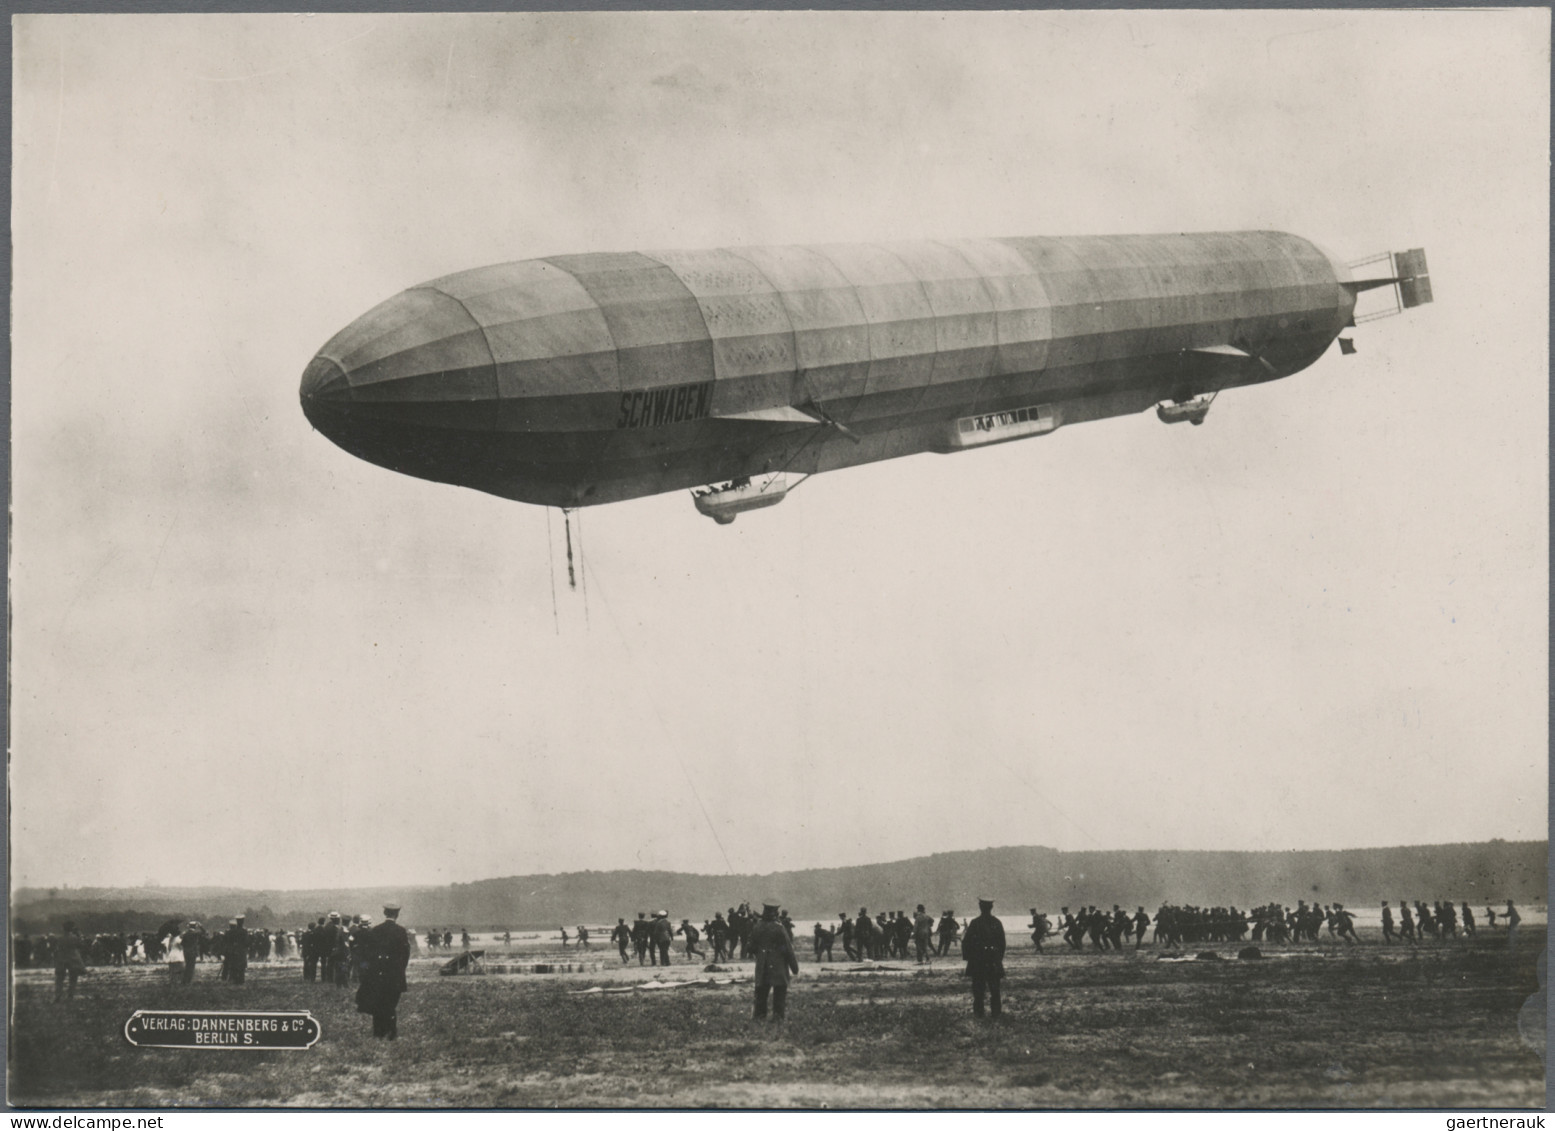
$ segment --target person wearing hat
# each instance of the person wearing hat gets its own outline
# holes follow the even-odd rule
[[[324,985],[334,984],[335,978],[335,954],[337,938],[340,932],[340,916],[338,912],[330,911],[326,922],[322,922],[317,934],[315,944],[317,949],[319,964],[319,978]]]
[[[299,936],[299,945],[303,960],[303,977],[306,982],[311,983],[316,982],[320,955],[319,943],[326,921],[321,915],[316,922],[310,922]]]
[[[87,971],[83,956],[84,941],[72,921],[67,921],[63,924],[61,936],[55,945],[54,953],[55,963],[55,1000],[59,1001],[66,993],[66,985],[68,979],[68,996],[73,998],[79,976]]]
[[[626,924],[624,918],[618,918],[618,923],[612,931],[610,936],[611,940],[617,944],[622,963],[626,965],[629,961],[628,949],[631,943],[631,930]]]
[[[916,907],[912,921],[916,963],[923,964],[930,962],[933,954],[933,944],[935,919],[926,912],[925,905],[920,903]]]
[[[998,1018],[1001,1014],[1000,983],[1004,975],[1002,961],[1005,951],[1005,936],[1002,924],[993,914],[993,900],[985,898],[979,898],[980,914],[966,928],[962,942],[962,955],[966,962],[966,969],[972,980],[973,1004],[974,1016],[984,1017],[985,994],[988,998],[991,1017]]]
[[[190,920],[180,937],[180,946],[182,951],[184,967],[182,978],[184,984],[191,984],[194,978],[196,962],[204,950],[205,932],[201,922]]]
[[[245,916],[239,916],[231,920],[224,936],[223,978],[238,984],[244,984],[248,959],[249,938],[244,925]]]
[[[667,910],[657,911],[651,929],[651,951],[656,952],[658,965],[666,967],[670,964],[670,952],[675,932],[669,920]]]
[[[675,935],[685,934],[686,944],[686,958],[688,962],[692,961],[694,955],[706,960],[706,953],[696,946],[700,937],[700,931],[687,919],[683,919],[680,927],[676,929]]]
[[[349,986],[351,977],[350,954],[351,932],[354,926],[359,924],[355,919],[342,914],[333,937],[334,943],[331,968],[333,972],[335,986],[344,988]]]
[[[753,926],[750,937],[750,948],[755,960],[755,991],[754,1018],[759,1020],[767,1018],[769,993],[774,1020],[784,1020],[789,974],[798,974],[799,966],[787,931],[778,919],[779,905],[774,901],[765,901],[761,920]]]
[[[367,929],[360,938],[359,949],[360,961],[359,984],[355,999],[358,1011],[372,1015],[374,1038],[397,1040],[397,1003],[407,987],[405,975],[410,954],[410,941],[406,930],[396,922],[401,909],[396,902],[384,905],[384,921]]]
[[[644,966],[649,955],[651,927],[644,912],[639,911],[630,931],[636,955],[640,966]]]
[[[347,934],[348,958],[346,965],[348,974],[341,984],[348,986],[359,982],[363,964],[365,960],[366,940],[371,921],[369,916],[359,914],[352,917],[352,925]]]

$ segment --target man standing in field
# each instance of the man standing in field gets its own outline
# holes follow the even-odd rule
[[[626,965],[629,961],[628,949],[632,937],[631,930],[625,923],[624,918],[618,918],[618,924],[612,931],[611,938],[617,945],[622,963]]]
[[[323,922],[321,917],[318,927],[310,921],[299,936],[299,946],[303,961],[303,979],[310,984],[316,981],[318,960],[317,943],[318,934]]]
[[[239,916],[231,921],[225,935],[224,977],[237,984],[244,984],[248,959],[248,934],[244,926],[245,916]]]
[[[336,987],[349,987],[351,973],[350,954],[351,935],[342,917],[341,923],[337,925],[334,937],[333,966],[334,979]]]
[[[1395,941],[1394,936],[1394,921],[1392,911],[1388,901],[1383,901],[1381,911],[1382,930],[1384,943],[1390,944]]]
[[[385,920],[363,933],[360,943],[362,961],[356,1000],[358,1011],[372,1014],[374,1038],[397,1040],[397,1004],[406,987],[405,975],[410,953],[409,939],[405,929],[396,922],[400,909],[399,904],[389,903],[384,906]]]
[[[640,967],[645,964],[645,956],[649,956],[650,948],[650,926],[646,919],[646,913],[638,911],[636,920],[631,929],[631,933]],[[656,956],[652,964],[657,965]]]
[[[660,910],[656,915],[651,926],[651,947],[657,952],[658,965],[666,967],[670,964],[670,950],[674,937],[674,930],[669,922],[667,910]]]
[[[319,977],[324,984],[334,984],[334,955],[336,936],[339,929],[339,916],[337,912],[330,912],[327,921],[322,920],[315,937],[315,946],[319,960]]]
[[[751,931],[749,946],[755,961],[755,991],[754,1018],[759,1020],[767,1018],[769,993],[774,1020],[781,1021],[785,1018],[787,986],[790,973],[797,975],[800,969],[788,933],[778,921],[779,906],[776,901],[765,901],[762,918]]]
[[[984,999],[988,997],[991,1016],[997,1019],[1001,1014],[1000,984],[1004,974],[1002,961],[1005,951],[1005,937],[1002,923],[992,914],[993,900],[979,898],[980,915],[967,926],[962,942],[962,954],[967,964],[966,969],[972,980],[973,1004],[974,1016],[984,1017]]]
[[[913,927],[913,939],[917,964],[924,964],[930,962],[933,949],[933,940],[935,921],[932,916],[928,915],[923,904],[918,904],[912,921]]]
[[[193,981],[197,961],[203,949],[204,935],[203,925],[196,921],[190,921],[180,938],[180,944],[183,956],[184,967],[183,972],[183,983],[187,985]]]
[[[67,921],[63,925],[62,934],[56,945],[54,954],[55,966],[55,1001],[59,1001],[65,994],[68,980],[68,996],[74,998],[78,977],[87,971],[82,952],[84,941],[72,922]]]

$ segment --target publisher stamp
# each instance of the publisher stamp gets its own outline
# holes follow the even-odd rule
[[[318,1021],[307,1011],[270,1012],[238,1011],[136,1010],[125,1023],[124,1034],[129,1043],[138,1047],[242,1049],[304,1049],[313,1047],[322,1032]]]

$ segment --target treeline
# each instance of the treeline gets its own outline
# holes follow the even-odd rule
[[[1065,905],[1185,905],[1254,907],[1272,900],[1371,906],[1385,899],[1543,902],[1546,897],[1548,842],[1492,841],[1483,843],[1299,852],[1196,852],[1140,851],[1063,852],[1042,847],[1012,847],[940,854],[885,864],[774,873],[717,876],[669,872],[621,871],[519,876],[440,887],[334,889],[288,892],[116,889],[19,890],[13,905],[13,930],[53,930],[69,916],[84,930],[148,930],[185,909],[201,908],[186,917],[221,920],[245,912],[250,927],[297,927],[330,910],[377,915],[385,898],[403,903],[405,923],[483,929],[613,923],[616,917],[662,908],[693,918],[773,895],[797,918],[826,917],[861,907],[910,910],[918,904],[972,914],[976,895],[988,893],[1005,913],[1018,914],[1033,906],[1052,912]],[[88,915],[133,917],[95,928]]]

